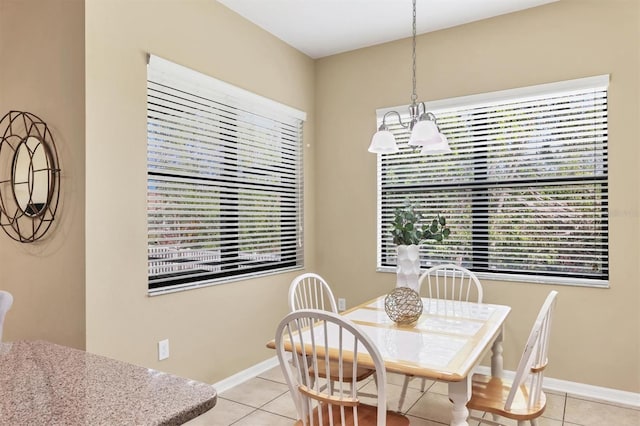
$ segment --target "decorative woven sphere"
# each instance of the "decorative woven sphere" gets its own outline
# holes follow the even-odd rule
[[[385,310],[390,319],[397,323],[399,325],[407,325],[414,324],[419,318],[422,313],[423,307],[422,301],[419,294],[414,290],[408,287],[397,287],[386,296],[385,301]]]

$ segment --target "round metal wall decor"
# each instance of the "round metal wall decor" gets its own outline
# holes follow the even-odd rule
[[[408,287],[397,287],[385,297],[385,310],[390,319],[400,325],[412,325],[418,320],[423,310],[423,303],[418,292]]]
[[[28,112],[11,111],[0,119],[0,226],[6,234],[16,241],[27,243],[36,241],[43,237],[50,227],[55,217],[59,200],[60,172],[56,148],[49,128],[39,117]]]

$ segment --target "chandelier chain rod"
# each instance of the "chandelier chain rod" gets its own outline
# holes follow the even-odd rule
[[[412,105],[415,105],[417,101],[416,84],[416,0],[413,0],[413,14],[412,21],[413,25],[412,30],[412,87],[412,93],[411,97]]]

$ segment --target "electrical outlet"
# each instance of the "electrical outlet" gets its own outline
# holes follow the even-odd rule
[[[158,342],[158,358],[159,360],[163,360],[169,358],[169,339],[165,339]]]
[[[338,309],[339,311],[343,311],[346,310],[346,299],[344,298],[339,298],[338,301]]]

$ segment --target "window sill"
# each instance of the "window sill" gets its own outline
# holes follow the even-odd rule
[[[477,277],[482,280],[493,281],[499,281],[523,283],[529,283],[553,285],[558,285],[582,287],[606,289],[610,288],[609,280],[603,280],[579,278],[550,277],[544,276],[522,275],[496,273],[474,272]],[[376,272],[395,273],[396,267],[377,267]]]

